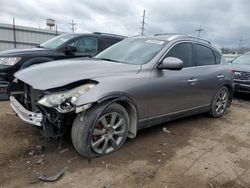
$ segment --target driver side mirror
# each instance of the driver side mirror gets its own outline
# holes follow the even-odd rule
[[[158,67],[160,69],[178,70],[181,70],[183,67],[183,61],[180,59],[173,57],[167,57],[167,59],[166,57]]]
[[[75,46],[69,45],[67,46],[66,46],[64,51],[66,52],[64,53],[70,53],[68,54],[73,53],[77,51],[77,48]]]

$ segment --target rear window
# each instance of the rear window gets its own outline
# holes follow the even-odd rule
[[[213,51],[209,48],[205,46],[197,44],[194,46],[196,46],[197,60],[198,67],[199,66],[214,65],[216,64],[215,59],[215,57]]]
[[[118,40],[118,39],[107,38],[103,38],[99,41],[101,41],[101,50],[103,50],[109,47],[122,40],[123,39],[119,40],[121,39]]]

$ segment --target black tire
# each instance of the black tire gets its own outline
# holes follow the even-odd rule
[[[214,97],[211,105],[211,109],[209,113],[210,116],[214,118],[218,118],[223,116],[227,109],[229,105],[230,101],[230,95],[229,91],[227,87],[224,86],[218,90]],[[225,94],[225,98],[223,100],[222,96],[223,98]]]
[[[119,104],[115,103],[112,104],[107,108],[103,111],[103,110],[107,104],[108,103],[104,103],[104,104],[97,105],[87,111],[83,113],[78,114],[73,123],[71,133],[71,137],[73,145],[77,152],[81,155],[88,158],[92,158],[97,156],[101,156],[115,151],[119,149],[124,143],[128,134],[129,121],[129,117],[127,112],[124,108],[124,107]],[[112,112],[116,113],[121,117],[124,119],[125,127],[124,133],[124,137],[116,148],[110,152],[106,153],[96,153],[93,149],[92,145],[92,140],[94,136],[89,134],[95,134],[89,130],[96,128],[97,124],[95,126],[94,123],[95,123],[97,118],[106,117],[105,115],[111,114]],[[89,144],[90,140],[91,138],[91,144],[90,142]]]

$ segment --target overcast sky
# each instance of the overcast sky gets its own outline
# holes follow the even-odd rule
[[[201,25],[204,30],[201,34],[201,36],[210,40],[215,44],[221,46],[238,47],[242,39],[242,46],[250,46],[250,0],[158,0],[68,0],[0,0],[0,23],[12,23],[12,17],[15,17],[17,25],[21,25],[28,26],[45,28],[45,18],[51,18],[55,19],[59,30],[66,32],[70,32],[70,26],[68,23],[73,19],[77,24],[77,28],[76,32],[89,32],[96,31],[107,32],[125,35],[136,35],[140,32],[143,10],[146,9],[145,32],[148,35],[158,33],[176,32],[197,35],[196,29]]]

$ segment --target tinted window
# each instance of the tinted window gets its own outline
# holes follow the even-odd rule
[[[167,54],[165,57],[173,57],[178,58],[182,60],[184,64],[184,67],[190,67],[195,66],[195,63],[193,57],[193,51],[192,44],[190,43],[180,43],[171,48],[171,49]]]
[[[103,50],[107,48],[120,41],[121,40],[113,39],[112,39],[105,38],[101,39],[101,50]]]
[[[93,53],[97,52],[97,39],[95,38],[87,37],[83,37],[85,38],[81,38],[77,40],[71,44],[69,45],[75,46],[77,48],[77,52],[89,53]]]
[[[210,48],[206,47],[205,46],[196,44],[197,60],[198,66],[211,65],[215,65],[215,58],[213,52]]]
[[[216,60],[216,64],[220,64],[221,60],[221,56],[218,52],[214,51],[215,58]]]

